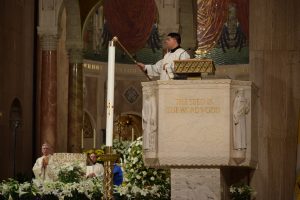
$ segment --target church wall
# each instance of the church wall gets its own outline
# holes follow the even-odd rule
[[[9,126],[9,121],[10,107],[14,99],[18,98],[21,104],[22,110],[22,127],[17,131],[16,154],[16,174],[21,173],[31,176],[33,145],[32,147],[33,129],[33,90],[34,50],[35,23],[34,21],[35,5],[35,1],[31,0],[2,0],[0,8],[0,58],[1,62],[0,67],[0,150],[0,180],[13,176],[13,137],[12,130]]]
[[[300,92],[299,88],[300,66],[299,30],[300,26],[299,22],[300,18],[299,12],[300,4],[298,0],[252,0],[250,4],[250,78],[258,87],[258,107],[257,126],[259,138],[258,153],[259,151],[259,163],[258,168],[254,172],[251,183],[258,193],[256,198],[260,200],[270,199],[274,200],[293,199],[295,183],[295,176],[297,133],[297,121],[299,118]]]

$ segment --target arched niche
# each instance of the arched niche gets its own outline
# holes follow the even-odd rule
[[[16,98],[12,101],[10,109],[9,121],[10,119],[10,125],[11,129],[16,129],[21,127],[22,123],[22,108],[20,100],[17,98]]]
[[[116,117],[114,124],[114,139],[117,139],[121,141],[127,140],[125,141],[131,141],[135,140],[139,137],[142,136],[142,117],[138,114],[134,112],[125,112],[127,113],[122,113]]]
[[[13,157],[12,163],[13,165],[13,172],[14,178],[16,175],[16,166],[17,156],[16,151],[17,153],[17,139],[21,132],[20,130],[22,126],[22,108],[20,100],[17,98],[15,98],[12,102],[10,108],[9,119],[10,125],[13,141],[12,151]]]

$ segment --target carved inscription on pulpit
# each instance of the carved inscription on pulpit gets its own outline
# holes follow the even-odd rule
[[[252,138],[251,127],[251,82],[247,81],[238,81],[227,79],[222,79],[218,80],[198,80],[156,81],[143,83],[143,125],[144,157],[146,165],[164,166],[169,167],[204,166],[256,166],[256,156],[252,150],[256,143]]]
[[[198,114],[205,113],[220,113],[221,108],[217,105],[216,104],[213,98],[207,97],[209,98],[194,98],[196,99],[190,98],[176,98],[173,104],[176,104],[174,105],[166,106],[165,108],[165,112],[168,113],[200,113]]]

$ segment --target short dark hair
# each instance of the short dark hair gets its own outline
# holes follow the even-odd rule
[[[181,37],[179,33],[172,32],[167,35],[168,36],[172,38],[176,39],[176,40],[179,46],[181,43]]]

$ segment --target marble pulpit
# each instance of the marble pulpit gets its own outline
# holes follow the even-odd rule
[[[221,174],[220,170],[224,167],[244,167],[256,169],[257,163],[257,146],[256,135],[253,134],[251,121],[253,120],[252,109],[254,102],[252,93],[253,87],[251,81],[242,81],[227,79],[212,79],[208,80],[179,80],[143,82],[143,141],[144,161],[147,166],[158,167],[171,168],[171,195],[172,199],[222,199]]]

